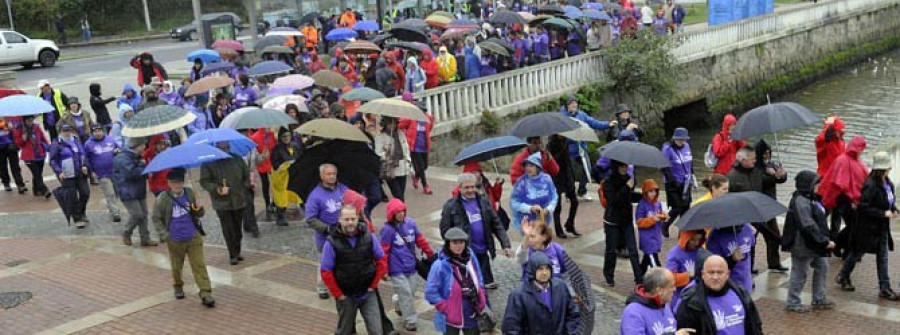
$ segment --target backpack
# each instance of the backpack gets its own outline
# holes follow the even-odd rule
[[[607,179],[602,179],[600,183],[600,186],[598,190],[598,198],[600,199],[600,203],[603,208],[606,208],[608,202],[604,192],[604,188],[606,180]]]
[[[715,156],[714,151],[713,145],[714,144],[710,143],[704,155],[704,162],[706,167],[710,168],[714,168],[718,165],[719,159],[719,158]],[[716,134],[717,137],[721,134]]]

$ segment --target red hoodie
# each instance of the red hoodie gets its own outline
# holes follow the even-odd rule
[[[713,172],[723,175],[727,175],[731,170],[736,158],[736,154],[739,149],[747,145],[745,141],[732,139],[730,136],[729,127],[738,121],[732,114],[728,114],[724,118],[721,131],[714,136],[712,142],[714,154],[718,159],[718,163]]]
[[[257,150],[260,154],[267,150],[271,153],[276,144],[275,135],[266,129],[259,129],[250,136],[250,138],[257,146]],[[271,159],[263,159],[257,166],[258,173],[262,174],[266,174],[272,171]]]
[[[152,173],[150,175],[148,181],[150,191],[154,193],[165,191],[169,189],[167,178],[168,173],[172,169],[166,169],[161,171]],[[157,142],[168,139],[165,135],[160,134],[154,136],[150,139],[147,147],[142,155],[147,165],[154,159],[157,154],[155,147]]]
[[[407,208],[401,199],[393,198],[388,202],[386,210],[387,221],[393,221],[396,214],[399,212],[408,210]],[[423,234],[419,234],[415,240],[416,246],[429,258],[435,254]],[[386,243],[382,241],[381,245],[384,251],[385,255],[389,255],[391,250],[392,243]]]
[[[869,170],[859,159],[859,158],[866,146],[866,140],[861,136],[857,136],[852,138],[844,153],[835,160],[821,182],[819,189],[819,193],[823,198],[823,204],[826,208],[831,209],[835,208],[837,204],[837,200],[840,195],[846,195],[853,204],[858,204],[861,196],[861,191]]]
[[[840,155],[844,153],[846,147],[842,136],[845,126],[841,119],[836,117],[825,123],[822,130],[816,138],[815,143],[818,166],[817,172],[820,177],[824,177],[829,170],[833,163]]]
[[[510,168],[510,181],[512,185],[515,185],[516,181],[525,173],[523,163],[532,153],[527,149],[514,158],[513,162]],[[545,150],[541,150],[542,171],[551,176],[556,176],[559,172],[559,168],[558,163],[554,160],[552,155]]]
[[[426,78],[425,88],[427,89],[437,87],[439,83],[439,67],[437,62],[434,58],[431,49],[426,49],[423,53],[422,59],[419,64],[420,68],[425,72]]]

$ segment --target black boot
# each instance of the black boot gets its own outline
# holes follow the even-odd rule
[[[285,209],[283,208],[277,208],[276,211],[276,226],[288,226],[288,223],[285,217]]]
[[[555,223],[555,229],[556,237],[559,238],[565,239],[569,237],[568,236],[563,229],[562,225],[557,221]]]
[[[567,232],[575,237],[580,237],[582,234],[576,231],[575,229],[573,220],[570,219],[566,224],[566,230]]]

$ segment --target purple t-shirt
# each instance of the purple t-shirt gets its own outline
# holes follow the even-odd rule
[[[417,134],[413,149],[412,151],[418,153],[422,153],[427,152],[426,145],[426,125],[425,121],[418,121],[416,125],[417,127]]]
[[[190,205],[186,196],[186,192],[182,192],[180,196],[175,197],[172,209],[172,217],[168,228],[171,240],[177,242],[186,242],[191,240],[197,231],[190,214],[186,209]]]
[[[305,218],[308,220],[312,218],[317,218],[327,225],[332,226],[336,225],[339,219],[340,214],[340,210],[343,204],[343,195],[347,188],[345,185],[339,183],[334,190],[327,190],[320,184],[310,193],[306,200],[305,211]],[[325,236],[323,233],[315,232],[315,239],[316,245],[320,250],[325,242]]]
[[[715,322],[718,335],[741,335],[745,334],[745,330],[744,321],[746,316],[746,312],[743,305],[738,296],[734,291],[729,289],[727,293],[719,297],[708,295],[709,306]]]
[[[671,309],[668,305],[661,308],[651,308],[638,302],[634,302],[627,305],[623,312],[620,325],[620,334],[674,334],[677,329],[676,322]]]
[[[477,198],[474,198],[470,200],[463,199],[462,202],[470,223],[470,230],[469,232],[471,247],[476,253],[483,253],[487,251],[487,242],[485,239],[485,229],[483,223],[482,216]]]
[[[42,93],[42,98],[51,105],[55,107],[57,107],[56,106],[53,101],[53,95],[52,91],[49,93]],[[47,124],[51,126],[55,126],[56,122],[55,116],[54,112],[48,112],[46,116],[47,120]]]
[[[662,242],[662,236],[661,223],[658,219],[656,224],[648,228],[642,228],[638,229],[639,241],[640,250],[645,253],[655,254],[661,252]],[[645,218],[654,216],[663,212],[661,202],[658,201],[652,204],[645,199],[641,199],[637,207],[635,214],[635,221],[640,220]]]
[[[888,182],[885,182],[883,185],[885,191],[887,195],[889,205],[893,206],[895,202],[895,196],[893,192],[893,190]]]
[[[84,136],[86,131],[85,126],[84,119],[82,114],[77,115],[73,114],[73,118],[75,122],[77,131],[80,136]]]
[[[742,252],[744,255],[744,259],[736,264],[732,270],[730,278],[736,283],[742,286],[748,293],[752,293],[753,289],[753,280],[751,272],[750,255],[751,247],[755,244],[755,240],[750,223],[745,223],[739,233],[735,233],[730,229],[716,229],[711,232],[707,241],[707,249],[712,253],[727,258],[731,257],[733,252]]]
[[[540,295],[544,304],[552,311],[552,304],[551,295],[549,290],[549,286],[548,285],[548,289],[545,289],[540,292]]]
[[[416,273],[416,258],[415,254],[416,242],[416,238],[421,235],[418,228],[413,220],[407,217],[402,224],[384,223],[381,233],[381,244],[391,244],[388,261],[388,270],[390,276],[412,275]]]

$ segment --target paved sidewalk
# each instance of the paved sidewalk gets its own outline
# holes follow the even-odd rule
[[[32,296],[17,307],[0,312],[0,334],[134,334],[153,333],[176,334],[329,334],[337,322],[333,301],[317,299],[314,288],[316,267],[311,230],[294,214],[289,227],[277,227],[266,217],[258,200],[261,238],[244,238],[246,261],[237,266],[229,265],[218,223],[213,212],[203,220],[207,232],[205,253],[217,303],[215,310],[202,307],[192,284],[187,287],[188,298],[179,302],[172,298],[168,256],[164,246],[145,248],[122,246],[118,236],[122,225],[108,220],[101,192],[93,188],[89,208],[90,226],[81,231],[67,226],[55,203],[28,195],[0,192],[0,292],[30,292]],[[874,257],[865,257],[853,275],[858,292],[840,292],[831,279],[840,265],[840,260],[832,260],[828,286],[830,297],[838,303],[837,310],[800,315],[783,312],[787,275],[764,272],[756,277],[756,297],[761,309],[765,330],[770,334],[815,333],[897,334],[900,330],[900,304],[877,299]],[[619,318],[626,297],[633,288],[630,266],[622,260],[618,261],[615,288],[600,288],[605,237],[601,228],[602,210],[597,202],[582,203],[576,226],[585,234],[579,239],[558,240],[592,278],[597,302],[595,334],[617,334]],[[439,247],[438,224],[441,204],[447,199],[457,170],[431,168],[428,175],[435,195],[423,196],[420,190],[407,189],[409,215],[416,219],[432,246]],[[520,282],[521,268],[511,260],[500,256],[493,263],[500,289],[488,292],[497,317],[501,317],[509,292]],[[419,334],[433,334],[433,309],[420,297],[416,302],[420,311]],[[381,286],[387,309],[391,307],[389,282]],[[377,227],[383,222],[384,208],[381,204],[373,214]],[[900,260],[892,256],[889,269],[900,269]],[[509,232],[515,247],[520,239],[518,232]],[[208,206],[208,195],[201,191],[201,202]],[[667,239],[663,250],[668,250],[675,239]],[[193,283],[186,266],[185,283]],[[790,265],[786,255],[782,254],[785,264]],[[762,247],[758,259],[764,259]]]

